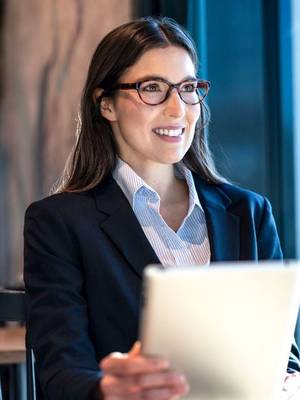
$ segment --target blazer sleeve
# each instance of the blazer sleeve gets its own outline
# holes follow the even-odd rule
[[[300,371],[299,350],[295,340],[294,341],[292,345],[291,353],[289,359],[288,367],[287,371],[290,373],[296,372],[300,372]]]
[[[271,206],[268,200],[264,198],[264,206],[263,215],[259,226],[257,239],[258,243],[259,259],[282,259],[283,257],[281,249],[277,231],[274,219]],[[288,372],[292,373],[300,370],[299,352],[298,347],[294,339],[291,350],[288,366]]]
[[[282,259],[283,257],[277,230],[270,202],[265,198],[264,198],[262,218],[260,219],[260,223],[258,227],[257,241],[258,249],[258,259],[262,260],[265,259]]]
[[[77,253],[76,240],[72,235],[71,229],[67,227],[63,217],[55,207],[41,201],[30,206],[25,215],[24,238],[24,278],[27,298],[28,316],[28,327],[27,342],[33,349],[36,361],[38,382],[43,392],[43,399],[52,400],[89,400],[93,398],[101,375],[96,358],[94,348],[89,336],[89,328],[84,290],[84,281],[80,261],[80,257]]]

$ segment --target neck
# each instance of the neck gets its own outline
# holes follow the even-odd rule
[[[157,192],[160,197],[162,203],[167,203],[180,202],[188,196],[188,191],[187,186],[185,181],[178,179],[175,175],[174,170],[174,166],[170,164],[161,164],[157,163],[147,167],[144,163],[143,166],[137,165],[133,165],[130,163],[131,168],[151,187]]]

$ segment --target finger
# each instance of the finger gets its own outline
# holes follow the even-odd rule
[[[157,372],[166,370],[170,367],[169,363],[166,359],[158,357],[146,357],[138,355],[136,356],[130,356],[127,354],[116,353],[112,353],[101,361],[100,366],[104,373],[122,375],[129,375],[149,373]]]
[[[144,392],[145,391],[155,389],[160,389],[167,388],[174,394],[181,394],[187,392],[188,386],[185,377],[181,374],[174,372],[165,372],[167,373],[137,375],[129,376],[105,375],[102,379],[101,386],[102,390],[105,394],[116,395],[127,395]]]
[[[189,386],[186,382],[184,383],[178,384],[167,387],[155,388],[151,389],[147,389],[142,392],[142,398],[145,399],[156,399],[156,397],[154,397],[159,395],[163,396],[167,396],[166,398],[170,400],[174,398],[185,396],[189,391],[190,390]]]
[[[155,389],[153,390],[145,391],[141,393],[130,394],[124,396],[124,394],[120,395],[109,395],[105,396],[105,400],[142,400],[176,400],[180,398],[182,396],[178,395],[173,395],[172,390],[166,389]]]
[[[140,341],[136,341],[133,345],[131,349],[128,354],[130,355],[128,356],[133,356],[140,355],[141,353],[141,343]]]
[[[126,382],[124,379],[114,375],[105,375],[102,379],[100,383],[100,387],[101,391],[105,396],[105,399],[107,399],[107,396],[120,396],[123,398],[132,394],[139,393],[141,392],[141,387],[133,383]]]
[[[167,371],[169,372],[158,373],[146,374],[138,375],[134,377],[134,381],[132,383],[142,387],[144,389],[151,389],[159,387],[169,387],[176,386],[187,385],[187,382],[185,376],[176,372],[171,372]]]
[[[152,389],[143,391],[141,394],[135,394],[130,397],[130,400],[141,400],[139,399],[148,400],[171,400],[182,397],[183,396],[187,393],[187,391],[182,389],[180,391],[179,388],[159,388],[155,389]]]

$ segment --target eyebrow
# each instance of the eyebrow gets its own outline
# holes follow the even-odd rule
[[[142,77],[138,79],[137,78],[137,82],[149,80],[163,80],[168,82],[171,83],[167,78],[159,75],[147,75]],[[189,75],[185,77],[178,83],[181,83],[187,81],[193,80],[197,80],[197,77],[190,75]]]

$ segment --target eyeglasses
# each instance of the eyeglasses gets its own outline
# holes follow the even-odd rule
[[[121,83],[116,85],[114,89],[127,90],[135,89],[137,91],[140,98],[145,104],[152,105],[157,105],[162,103],[167,100],[171,93],[172,89],[176,89],[178,94],[183,102],[190,105],[201,103],[208,93],[210,86],[210,82],[205,80],[187,80],[177,84],[173,84],[161,78],[159,79],[149,79],[133,83]]]

